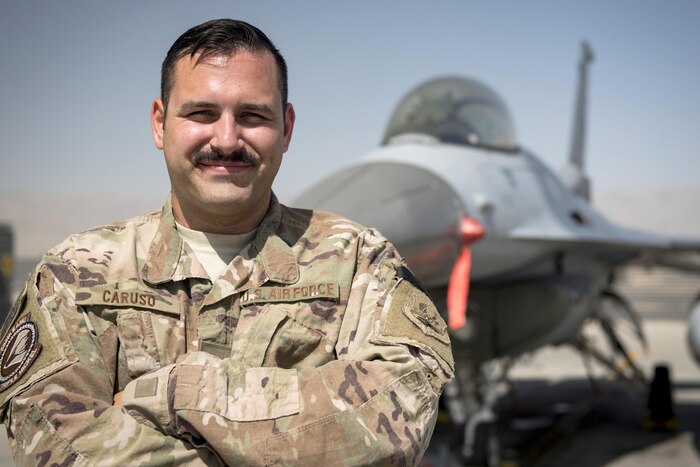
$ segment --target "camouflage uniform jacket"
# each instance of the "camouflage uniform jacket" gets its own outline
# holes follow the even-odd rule
[[[43,258],[3,326],[0,353],[0,408],[15,458],[19,464],[62,465],[413,465],[421,459],[435,424],[438,395],[453,373],[453,362],[445,324],[425,294],[421,292],[393,246],[377,232],[331,214],[287,208],[274,200],[253,241],[230,263],[224,275],[212,283],[190,249],[177,233],[169,200],[163,210],[72,235]],[[123,391],[124,408],[113,405],[113,394]]]

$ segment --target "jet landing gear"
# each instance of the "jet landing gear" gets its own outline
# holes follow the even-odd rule
[[[501,465],[501,458],[499,438],[497,431],[497,417],[494,409],[497,400],[501,393],[501,382],[507,368],[499,371],[500,365],[494,361],[482,364],[478,370],[466,367],[458,368],[456,378],[446,386],[443,395],[450,417],[452,424],[464,428],[461,446],[461,465],[497,467]]]
[[[610,370],[610,374],[625,383],[629,391],[637,396],[640,401],[646,400],[648,415],[642,426],[648,431],[674,432],[678,430],[678,421],[675,415],[672,394],[672,387],[669,368],[665,365],[659,365],[655,367],[653,378],[650,383],[634,359],[637,354],[647,350],[648,345],[638,315],[634,313],[627,301],[610,289],[602,293],[589,323],[583,327],[574,345],[585,357],[590,357]]]
[[[462,449],[462,455],[467,465],[486,465],[490,467],[500,466],[500,446],[496,426],[497,418],[492,408],[485,405],[470,417],[468,422],[465,427],[464,436],[464,443]]]
[[[591,317],[581,328],[573,344],[583,357],[592,359],[605,367],[610,371],[610,375],[617,378],[624,383],[630,392],[636,395],[641,401],[647,398],[649,383],[643,372],[637,363],[636,356],[647,351],[648,347],[639,316],[632,309],[629,303],[622,297],[611,290],[605,290],[600,296]]]

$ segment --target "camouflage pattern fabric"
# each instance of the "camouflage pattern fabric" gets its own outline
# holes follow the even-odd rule
[[[254,239],[213,283],[176,230],[169,200],[161,211],[97,228],[68,238],[44,257],[10,315],[1,335],[0,383],[0,408],[16,461],[24,465],[415,465],[422,457],[434,427],[439,393],[454,371],[446,326],[427,296],[406,279],[405,264],[392,245],[378,233],[332,214],[287,208],[274,199]],[[113,405],[113,395],[123,391],[124,408]]]

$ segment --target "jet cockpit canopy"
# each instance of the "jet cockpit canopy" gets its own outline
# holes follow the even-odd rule
[[[482,147],[507,151],[517,151],[517,142],[514,125],[506,105],[497,94],[484,84],[472,79],[461,77],[444,77],[431,80],[416,87],[405,96],[394,111],[381,144],[386,145],[394,137],[406,134],[422,134],[431,136],[444,143]]]

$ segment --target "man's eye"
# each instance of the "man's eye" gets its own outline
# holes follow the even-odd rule
[[[207,110],[197,110],[199,111],[194,111],[187,114],[187,118],[198,120],[215,118],[215,114],[211,111]]]
[[[249,112],[245,112],[245,113],[240,114],[239,119],[244,122],[254,123],[259,122],[264,122],[269,120],[270,119],[266,116],[261,114]]]

